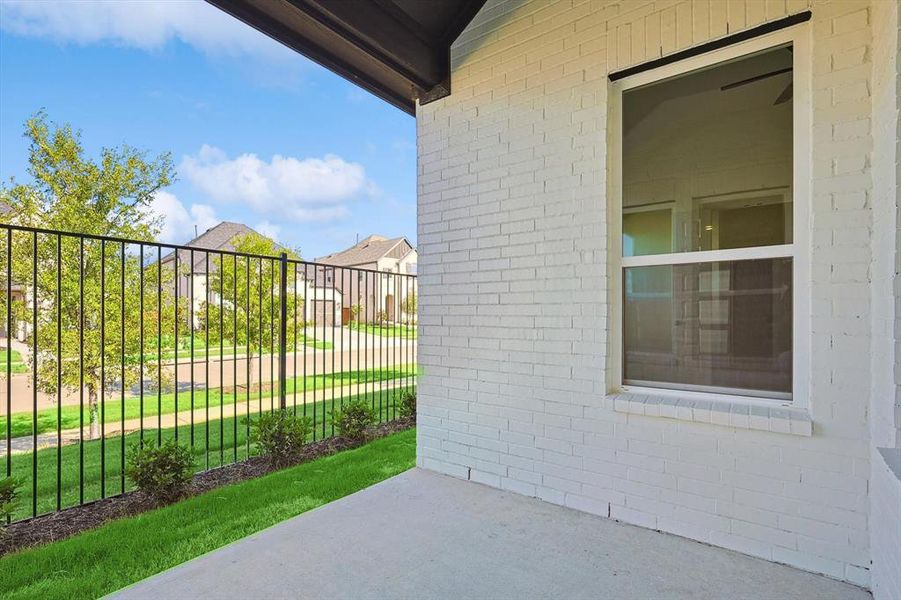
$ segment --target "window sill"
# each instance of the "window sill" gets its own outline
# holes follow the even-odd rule
[[[812,422],[808,410],[784,406],[770,406],[758,402],[738,400],[734,401],[719,401],[693,398],[667,394],[652,395],[629,392],[622,392],[609,395],[607,399],[612,399],[615,412],[665,418],[731,427],[739,429],[756,430],[810,437],[812,433]]]

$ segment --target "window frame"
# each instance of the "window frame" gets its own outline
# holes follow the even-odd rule
[[[624,392],[660,396],[667,395],[691,398],[808,408],[811,367],[811,287],[810,258],[812,170],[811,142],[812,128],[812,63],[809,21],[732,45],[642,72],[608,83],[608,191],[607,197],[608,245],[608,349],[606,376],[607,394]],[[793,46],[793,140],[792,207],[793,233],[791,244],[746,248],[623,257],[622,106],[625,91],[676,77],[786,45]],[[675,387],[644,387],[623,384],[624,350],[623,314],[624,310],[623,268],[667,264],[688,264],[779,257],[792,257],[793,296],[792,301],[792,399],[714,392],[681,390]]]

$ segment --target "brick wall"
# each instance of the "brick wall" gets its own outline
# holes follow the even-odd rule
[[[898,308],[901,304],[901,286],[897,286],[897,274],[901,269],[898,248],[901,238],[898,227],[899,127],[898,119],[899,97],[899,27],[897,2],[875,2],[872,7],[873,38],[872,51],[873,79],[872,84],[873,140],[872,167],[873,189],[871,197],[874,214],[880,215],[873,223],[874,260],[872,268],[873,342],[873,377],[871,399],[871,450],[870,501],[872,590],[876,599],[901,598],[901,434],[901,410],[898,383],[901,379],[901,355],[895,351],[901,327]]]
[[[811,199],[811,408],[815,431],[808,437],[617,412],[607,392],[608,336],[607,104],[609,72],[808,8],[806,0],[703,2],[673,1],[560,1],[553,3],[490,0],[453,47],[452,95],[418,109],[420,298],[420,363],[418,461],[421,466],[635,524],[660,529],[865,585],[869,584],[868,483],[870,460],[868,424],[873,319],[868,281],[871,264],[871,17],[868,3],[811,1],[813,50],[813,182]]]
[[[898,383],[895,379],[895,371],[901,372],[894,350],[895,338],[896,303],[901,304],[901,288],[894,289],[894,280],[898,267],[896,245],[899,241],[897,188],[898,166],[897,152],[898,136],[898,97],[896,90],[898,79],[898,8],[895,2],[878,2],[873,6],[874,42],[872,48],[872,100],[874,149],[872,157],[873,190],[869,201],[880,218],[873,222],[873,236],[874,258],[872,268],[873,336],[874,350],[873,391],[871,432],[875,446],[892,447],[901,442],[896,433],[901,424],[901,414],[897,414]]]

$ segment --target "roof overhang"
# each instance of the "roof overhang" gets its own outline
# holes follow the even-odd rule
[[[424,104],[450,94],[450,46],[487,0],[206,0],[224,11],[414,116],[416,99]]]

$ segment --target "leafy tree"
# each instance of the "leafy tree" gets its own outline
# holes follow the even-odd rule
[[[261,360],[260,354],[277,351],[280,340],[280,253],[285,252],[290,259],[299,260],[298,252],[280,247],[271,239],[253,233],[236,237],[233,243],[236,252],[258,256],[272,257],[272,259],[210,254],[210,272],[208,280],[209,304],[203,299],[195,319],[199,323],[198,334],[204,338],[209,334],[210,346],[234,344],[245,347],[249,358],[250,384],[258,369],[254,367],[254,360]],[[288,348],[295,348],[295,328],[300,342],[303,326],[302,299],[303,279],[303,267],[299,265],[295,279],[294,263],[288,263],[286,309],[286,344]]]
[[[162,332],[172,327],[175,319],[171,290],[175,275],[139,256],[137,245],[70,236],[14,231],[7,240],[0,239],[0,265],[6,265],[8,241],[12,248],[12,284],[24,288],[26,299],[6,307],[6,293],[0,293],[0,316],[11,308],[17,320],[25,323],[26,341],[31,348],[37,335],[39,354],[29,353],[28,360],[40,390],[53,395],[62,390],[79,391],[83,383],[88,403],[91,437],[97,437],[98,398],[112,387],[120,389],[157,370],[148,362],[144,373],[140,373],[140,323],[144,320],[146,342],[155,348]],[[33,181],[23,184],[12,179],[0,188],[0,200],[12,209],[1,218],[7,223],[72,232],[149,241],[157,234],[159,223],[148,210],[153,194],[173,180],[172,160],[167,153],[150,159],[144,152],[128,146],[102,149],[97,161],[88,157],[78,131],[51,123],[41,111],[25,123],[25,137],[30,141],[28,172]],[[6,290],[7,272],[1,269],[0,291]],[[141,312],[139,289],[144,284],[145,304]]]
[[[411,322],[415,322],[417,310],[417,304],[418,300],[415,292],[407,295],[403,300],[401,306],[401,310],[406,314],[407,314]]]

